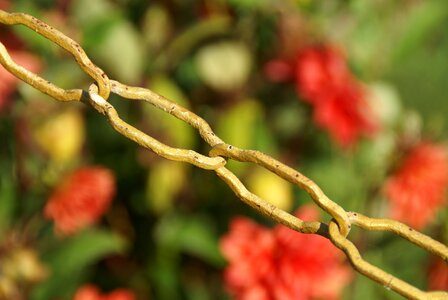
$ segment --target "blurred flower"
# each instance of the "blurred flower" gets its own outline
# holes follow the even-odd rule
[[[6,247],[3,246],[0,252],[0,299],[24,299],[23,296],[25,290],[29,289],[46,278],[48,274],[47,268],[43,265],[35,251],[22,245],[10,245]]]
[[[434,260],[429,269],[428,280],[428,288],[431,290],[447,290],[448,292],[448,266],[446,262],[439,258],[438,258]]]
[[[363,135],[372,135],[378,127],[378,122],[366,98],[366,94],[361,84],[354,78],[349,69],[345,58],[341,52],[335,48],[329,47],[314,47],[301,50],[293,60],[287,61],[275,60],[268,63],[264,70],[267,77],[273,81],[295,80],[298,92],[303,96],[305,101],[311,104],[314,108],[313,117],[315,122],[318,126],[327,130],[331,136],[340,146],[347,147],[353,145]]]
[[[275,247],[275,238],[272,231],[262,227],[248,219],[241,217],[236,217],[230,225],[230,232],[221,239],[220,246],[222,252],[230,263],[229,267],[225,271],[224,276],[225,282],[230,292],[236,295],[238,299],[251,299],[248,295],[255,294],[266,295],[257,299],[267,299],[269,292],[264,283],[265,279],[271,277],[275,268],[273,259]]]
[[[0,276],[0,299],[20,299],[21,296],[20,289],[12,279],[4,276]]]
[[[356,86],[357,84],[348,69],[344,55],[337,49],[330,47],[313,47],[301,50],[298,54],[295,69],[295,78],[298,90],[304,96],[306,101],[315,104],[323,102],[334,93],[349,86]]]
[[[421,143],[414,148],[410,152],[404,159],[397,171],[388,179],[384,187],[384,191],[390,202],[391,208],[391,217],[400,220],[417,229],[421,229],[431,221],[437,212],[445,205],[446,201],[445,193],[448,185],[448,154],[444,146],[427,143]]]
[[[333,94],[328,96],[325,100],[320,102],[314,106],[314,120],[317,125],[328,130],[331,137],[341,146],[346,147],[353,145],[362,134],[368,135],[373,133],[376,127],[369,117],[365,109],[369,107],[365,105],[364,97],[362,99],[362,91],[355,87],[347,86],[339,90],[335,90]]]
[[[333,139],[342,146],[349,146],[354,144],[361,135],[368,135],[374,133],[377,127],[377,123],[366,99],[364,91],[361,85],[352,75],[348,68],[344,56],[336,49],[329,47],[322,48],[310,48],[302,50],[297,57],[296,78],[297,87],[300,92],[305,98],[304,100],[314,106],[314,119],[317,125],[328,130]]]
[[[95,286],[91,285],[84,285],[78,289],[74,296],[73,300],[134,300],[135,296],[132,292],[125,289],[117,289],[107,294],[102,294],[99,289]]]
[[[114,176],[110,170],[102,167],[85,167],[77,170],[62,182],[56,189],[46,204],[44,213],[47,218],[54,220],[56,231],[62,234],[72,234],[96,222],[108,208],[113,196],[115,192],[115,185]]]
[[[323,237],[298,233],[281,225],[277,226],[272,230],[263,227],[245,218],[240,217],[234,219],[230,226],[230,232],[221,239],[221,250],[230,263],[224,274],[225,283],[230,292],[237,299],[282,299],[286,300],[291,299],[338,299],[344,287],[351,279],[351,269],[343,263],[344,257],[341,252]],[[304,220],[317,219],[318,211],[312,206],[306,206],[297,211],[296,215]]]
[[[0,112],[3,111],[8,104],[10,96],[11,96],[20,80],[16,77],[10,73],[2,66],[0,66]],[[27,69],[32,72],[36,73],[41,70],[41,64],[39,60],[35,56],[28,53],[24,51],[14,51],[10,50],[9,53],[13,61]]]
[[[14,279],[17,281],[22,281],[30,283],[38,282],[47,276],[47,271],[40,261],[35,251],[27,248],[19,247],[8,253],[4,259],[0,258],[2,261],[2,273],[6,276]]]

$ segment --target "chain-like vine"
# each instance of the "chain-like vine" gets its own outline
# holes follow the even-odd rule
[[[13,61],[2,43],[0,41],[0,62],[9,72],[35,88],[59,101],[80,101],[92,107],[107,118],[113,128],[127,138],[165,158],[171,160],[190,163],[200,168],[214,171],[234,192],[241,200],[262,214],[296,231],[311,234],[318,234],[330,239],[334,245],[344,251],[354,269],[390,289],[410,299],[448,299],[448,292],[440,291],[423,291],[365,261],[354,244],[347,238],[352,224],[371,231],[387,231],[397,234],[418,246],[440,256],[448,264],[448,247],[441,243],[397,221],[385,219],[373,219],[355,212],[348,212],[326,196],[317,184],[296,170],[261,152],[254,150],[244,150],[225,143],[213,132],[210,126],[205,120],[188,110],[148,89],[128,86],[122,83],[112,80],[97,66],[90,60],[80,45],[56,29],[34,17],[23,13],[10,13],[0,10],[0,22],[7,25],[23,24],[71,53],[78,64],[94,81],[87,92],[80,89],[65,90],[57,86],[24,68]],[[315,203],[333,218],[329,223],[304,221],[280,209],[250,192],[242,183],[235,174],[225,167],[228,158],[239,161],[257,164],[305,190],[311,197]],[[203,139],[211,148],[209,155],[199,154],[193,150],[174,148],[164,144],[122,120],[114,106],[107,101],[111,92],[125,99],[145,101],[183,121],[196,128]]]

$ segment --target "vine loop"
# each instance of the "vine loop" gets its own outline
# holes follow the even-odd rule
[[[92,63],[80,45],[59,31],[32,16],[21,13],[10,13],[0,10],[0,22],[8,25],[21,24],[27,26],[72,54],[76,61],[85,72],[94,79],[96,84],[91,85],[88,92],[81,89],[65,90],[53,84],[15,63],[2,43],[0,43],[0,62],[9,72],[38,90],[60,101],[81,101],[89,105],[106,117],[111,126],[122,135],[143,147],[169,160],[189,163],[203,169],[212,170],[228,185],[241,200],[262,214],[294,230],[304,233],[321,235],[330,239],[335,246],[343,250],[353,266],[357,271],[402,295],[411,299],[448,299],[448,293],[440,291],[425,292],[368,263],[363,259],[355,245],[347,238],[352,224],[367,230],[386,231],[392,232],[425,249],[441,257],[448,263],[448,247],[417,231],[399,222],[392,220],[370,218],[355,212],[347,212],[335,202],[328,198],[317,184],[296,170],[259,151],[241,149],[225,143],[213,132],[209,124],[199,116],[179,105],[148,89],[128,86],[117,81],[109,80],[108,76],[98,67]],[[249,191],[233,172],[225,167],[227,158],[257,164],[305,190],[316,204],[334,218],[327,224],[319,222],[305,222],[282,210]],[[111,91],[127,100],[141,100],[149,103],[194,127],[206,143],[212,147],[208,157],[193,150],[176,148],[171,147],[144,133],[121,119],[116,109],[107,100]]]

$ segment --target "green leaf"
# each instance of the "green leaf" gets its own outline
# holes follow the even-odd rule
[[[383,130],[372,139],[361,143],[356,154],[356,161],[359,166],[359,170],[369,170],[369,176],[365,178],[365,183],[372,186],[381,185],[384,180],[389,167],[391,158],[395,149],[395,140],[396,138],[393,131],[388,130]]]
[[[172,204],[174,199],[184,185],[187,175],[187,165],[176,162],[166,160],[162,160],[156,164],[151,166],[147,183],[147,200],[152,211],[158,214],[164,213],[165,212],[172,208]]]
[[[55,248],[43,254],[42,259],[43,263],[49,268],[51,274],[49,278],[36,287],[33,291],[32,299],[39,300],[54,299],[61,296],[65,296],[69,295],[71,291],[82,279],[84,274],[90,265],[94,264],[98,260],[110,254],[123,252],[126,246],[125,240],[116,234],[109,231],[92,228],[81,232],[75,236],[62,240]]]
[[[162,249],[164,250],[158,251],[155,261],[151,261],[150,265],[148,267],[148,272],[154,287],[154,294],[157,296],[153,299],[181,299],[181,289],[180,284],[181,269],[179,261],[179,257],[174,255],[174,257],[170,251],[164,251],[167,249]]]
[[[405,30],[401,33],[400,38],[395,44],[395,49],[394,58],[399,61],[406,59],[408,54],[412,51],[419,48],[419,47],[429,35],[431,33],[444,22],[445,22],[448,15],[448,11],[446,1],[426,1],[420,3],[414,7],[412,12],[407,16]]]
[[[167,42],[171,31],[172,31],[172,21],[167,10],[161,5],[156,4],[150,6],[145,13],[142,26],[143,37],[146,44],[146,47],[151,54],[158,52]]]
[[[110,76],[126,83],[134,83],[138,81],[142,75],[145,64],[144,59],[144,43],[141,42],[142,37],[138,31],[125,17],[118,7],[105,0],[93,1],[81,0],[79,1],[74,1],[71,8],[73,17],[78,26],[83,28],[84,38],[83,45],[88,55],[92,56],[92,60],[107,72]]]
[[[448,114],[448,101],[446,101],[446,79],[448,76],[448,56],[446,55],[448,47],[448,39],[441,34],[437,37],[439,45],[434,48],[429,42],[422,47],[418,47],[407,59],[400,62],[399,67],[394,67],[389,76],[390,79],[397,88],[400,95],[403,100],[405,107],[416,110],[423,118],[424,130],[428,132],[434,137],[443,137],[445,140],[448,136],[448,122],[445,121]]]
[[[189,148],[194,148],[196,143],[196,136],[194,128],[173,116],[159,109],[155,109],[152,105],[144,105],[145,119],[150,125],[153,134],[166,137],[170,146],[174,147]],[[180,88],[172,81],[163,75],[157,75],[152,78],[150,85],[151,90],[162,95],[168,99],[188,109],[189,107],[189,103],[186,97]]]
[[[126,243],[124,239],[116,234],[109,231],[94,228],[84,231],[75,236],[63,241],[58,248],[47,253],[43,258],[49,265],[53,266],[53,271],[56,271],[61,274],[71,273],[72,272],[84,268],[98,259],[109,254],[122,252],[125,248]]]
[[[265,0],[229,0],[230,4],[235,7],[241,9],[248,10],[248,11],[256,9],[264,6],[270,2],[271,1]]]
[[[346,297],[341,298],[343,299],[371,299],[372,295],[374,295],[378,284],[365,276],[359,273],[355,272],[354,280],[351,284],[351,287],[345,290]]]
[[[200,21],[194,24],[181,33],[169,44],[168,48],[161,53],[154,62],[154,67],[159,70],[169,69],[177,66],[180,62],[189,53],[201,42],[215,36],[221,36],[228,33],[232,27],[231,18],[224,16],[214,16]]]
[[[126,83],[136,83],[142,76],[145,64],[143,43],[141,41],[142,38],[139,33],[128,21],[121,20],[117,22],[112,22],[105,32],[99,37],[95,34],[91,33],[90,37],[99,38],[99,42],[89,46],[87,50],[91,53],[94,60],[108,72],[110,76]]]
[[[254,144],[253,148],[257,150],[262,151],[276,158],[278,150],[277,138],[268,126],[265,119],[259,118],[256,123],[255,138]]]
[[[28,48],[34,50],[38,53],[42,55],[53,55],[57,53],[61,48],[44,37],[38,34],[34,31],[24,26],[15,26],[11,28],[15,34],[23,41],[24,41]],[[39,15],[33,14],[37,17]]]
[[[256,135],[258,121],[263,117],[263,108],[259,103],[259,102],[253,99],[246,99],[236,104],[222,114],[218,121],[216,128],[217,135],[221,137],[226,142],[239,148],[250,149],[254,148],[256,141],[255,137]],[[239,175],[243,173],[247,166],[247,164],[240,164],[229,161],[232,171]]]
[[[309,165],[303,168],[305,174],[319,185],[332,200],[336,202],[347,210],[362,211],[362,208],[367,195],[365,179],[357,168],[356,164],[351,157],[344,157],[336,156],[331,159],[316,161]]]
[[[217,124],[217,133],[222,139],[235,146],[242,148],[248,149],[253,147],[257,120],[263,116],[263,109],[257,101],[252,99],[248,99],[238,103],[223,113]]]
[[[8,226],[12,220],[13,216],[16,206],[15,186],[9,174],[4,174],[7,172],[2,172],[2,175],[0,179],[0,189],[1,193],[0,198],[0,237],[4,231]]]
[[[109,1],[105,0],[96,0],[94,1],[86,0],[71,1],[70,15],[78,25],[83,27],[91,25],[93,23],[97,23],[99,19],[109,18],[113,15],[120,14],[118,9]]]
[[[0,136],[2,136],[4,141],[0,151],[0,230],[0,242],[3,234],[13,220],[17,208],[18,200],[16,195],[17,191],[17,186],[15,170],[15,164],[16,158],[15,156],[17,152],[13,134],[14,130],[14,119],[0,118]]]
[[[277,138],[291,139],[300,135],[305,126],[307,126],[306,120],[307,120],[306,112],[303,106],[295,99],[290,100],[292,101],[287,101],[271,110],[271,118],[270,122]],[[264,119],[263,122],[265,124]]]
[[[178,251],[199,257],[207,262],[216,266],[221,266],[224,264],[224,260],[219,252],[217,235],[212,226],[210,220],[200,215],[190,216],[173,215],[163,218],[156,229],[155,238],[160,246],[174,251]]]

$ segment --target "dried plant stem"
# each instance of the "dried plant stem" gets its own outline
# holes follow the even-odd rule
[[[148,89],[128,86],[119,82],[111,80],[100,68],[93,64],[79,44],[52,27],[29,15],[21,13],[10,13],[0,10],[0,22],[8,25],[21,24],[26,26],[70,52],[80,66],[95,82],[87,92],[80,89],[66,90],[59,87],[18,65],[13,61],[4,46],[0,42],[0,62],[8,71],[35,88],[59,101],[84,101],[106,117],[113,128],[127,138],[167,159],[189,163],[206,170],[213,170],[234,192],[239,198],[262,214],[298,232],[321,235],[330,239],[334,245],[343,250],[356,270],[386,287],[410,299],[448,299],[448,293],[441,291],[425,292],[372,265],[364,260],[354,244],[347,238],[352,224],[367,230],[386,231],[394,233],[427,250],[441,257],[448,263],[448,247],[421,233],[397,221],[384,219],[373,219],[354,212],[347,212],[340,206],[325,195],[318,185],[298,171],[259,151],[239,149],[224,142],[216,135],[205,120],[188,110]],[[306,222],[280,209],[250,192],[235,175],[224,166],[228,158],[244,162],[255,163],[273,172],[282,178],[298,186],[307,192],[315,203],[333,218],[329,224],[318,222]],[[189,124],[197,130],[202,138],[212,148],[208,157],[192,150],[175,148],[164,144],[122,120],[116,110],[107,100],[111,92],[131,100],[143,100]]]

